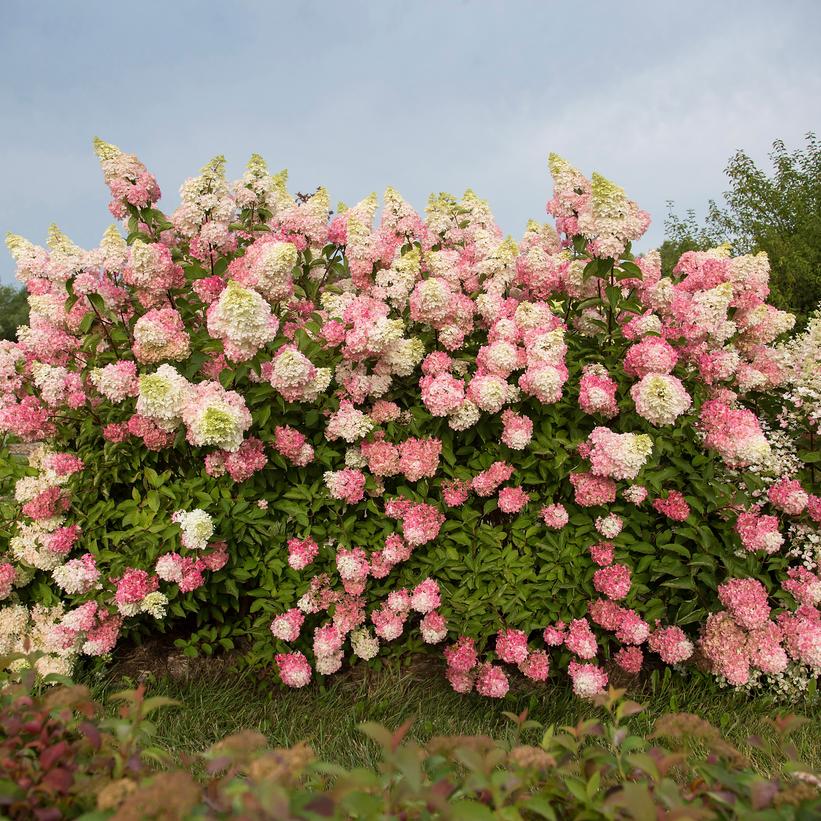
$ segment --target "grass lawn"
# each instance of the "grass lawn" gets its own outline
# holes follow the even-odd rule
[[[573,696],[564,684],[531,685],[518,683],[505,700],[495,700],[452,693],[438,663],[422,660],[410,666],[387,663],[379,669],[358,668],[329,678],[326,684],[313,683],[302,690],[288,690],[272,679],[261,679],[251,673],[236,673],[218,660],[200,665],[189,675],[177,678],[163,674],[146,677],[150,695],[167,695],[181,702],[181,706],[163,711],[158,718],[158,742],[172,751],[200,751],[226,735],[248,728],[262,731],[274,745],[285,746],[307,739],[320,758],[351,766],[377,761],[376,746],[355,728],[363,721],[376,721],[393,729],[409,718],[413,720],[410,736],[420,741],[442,734],[486,734],[502,740],[512,733],[512,722],[502,713],[529,710],[529,717],[544,724],[571,725],[597,714],[595,707]],[[810,766],[821,767],[821,725],[817,701],[788,708],[763,697],[755,698],[715,689],[699,676],[684,678],[668,675],[666,679],[650,678],[628,689],[628,696],[648,706],[646,711],[630,720],[633,732],[649,733],[656,718],[665,712],[692,712],[720,728],[731,742],[742,745],[751,734],[770,740],[774,734],[765,719],[787,711],[805,715],[812,720],[791,736],[801,759]],[[135,682],[115,672],[85,678],[99,697]],[[755,768],[766,774],[778,767],[780,757],[761,749],[746,750]],[[530,740],[538,742],[538,733]]]

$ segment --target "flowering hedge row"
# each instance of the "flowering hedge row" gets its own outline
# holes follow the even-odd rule
[[[443,644],[448,678],[457,691],[503,696],[513,672],[544,681],[555,666],[569,671],[576,693],[589,697],[607,686],[607,659],[633,674],[645,664],[697,664],[735,687],[769,684],[789,695],[805,689],[821,670],[821,590],[814,444],[821,415],[821,315],[790,340],[794,317],[769,305],[766,255],[733,257],[727,248],[683,254],[672,276],[662,276],[658,253],[631,254],[650,219],[620,188],[595,173],[590,180],[555,154],[549,158],[555,193],[546,206],[557,227],[530,222],[520,244],[502,236],[486,203],[473,194],[433,196],[424,219],[390,188],[379,213],[375,195],[331,213],[325,189],[294,198],[256,155],[241,180],[229,185],[219,157],[181,186],[181,204],[169,217],[157,209],[158,184],[136,157],[96,141],[113,213],[126,229],[109,228],[98,248],[85,252],[52,227],[46,249],[12,235],[7,242],[30,296],[31,324],[0,349],[0,430],[23,441],[44,442],[16,484],[0,566],[0,652],[31,642],[45,652],[41,669],[69,669],[77,654],[106,655],[124,632],[162,630],[183,619],[207,649],[245,639],[250,661],[275,664],[285,684],[298,687],[355,659]]]

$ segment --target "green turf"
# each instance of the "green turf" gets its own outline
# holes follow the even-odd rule
[[[244,729],[258,729],[277,746],[307,740],[321,758],[349,766],[372,763],[378,759],[376,748],[355,728],[362,721],[376,721],[393,729],[409,718],[414,721],[409,735],[421,741],[441,734],[487,734],[499,739],[510,737],[513,725],[502,713],[529,710],[529,717],[545,724],[569,725],[596,714],[596,708],[574,697],[565,686],[554,683],[523,688],[501,700],[453,694],[439,669],[428,663],[403,669],[397,665],[336,675],[323,685],[313,684],[301,690],[287,690],[273,681],[222,669],[182,679],[148,678],[150,695],[167,695],[180,701],[183,706],[165,711],[158,719],[158,742],[172,751],[201,751],[225,735]],[[694,712],[720,728],[731,742],[739,744],[754,733],[768,740],[774,736],[764,718],[783,712],[802,713],[812,720],[791,737],[804,763],[821,769],[821,726],[817,706],[806,703],[788,709],[765,698],[755,698],[718,690],[698,675],[690,679],[669,677],[665,680],[652,679],[627,694],[648,707],[646,711],[630,720],[633,732],[649,733],[656,717],[668,711]],[[767,774],[779,768],[780,758],[766,751],[752,750],[750,758],[754,767]],[[132,682],[111,677],[92,680],[93,690],[101,697]]]

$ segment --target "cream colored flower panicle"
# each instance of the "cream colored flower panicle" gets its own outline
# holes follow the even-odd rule
[[[116,225],[110,225],[104,233],[99,246],[99,253],[101,264],[108,270],[117,270],[124,264],[128,258],[128,244]]]
[[[222,223],[229,223],[235,218],[236,204],[230,194],[229,187],[225,177],[225,157],[219,154],[203,167],[199,176],[187,179],[180,188],[181,205],[172,216],[172,221],[177,230],[189,237],[197,233],[206,221]]]
[[[217,382],[201,382],[190,389],[189,400],[183,410],[182,417],[187,429],[188,442],[199,447],[207,445],[215,446],[221,450],[231,452],[238,450],[243,440],[243,435],[250,426],[252,420],[244,399],[234,391],[227,391]]]
[[[190,511],[178,510],[172,516],[172,521],[180,525],[182,545],[188,549],[199,550],[206,548],[215,530],[213,519],[206,511],[197,508]]]
[[[95,153],[101,162],[115,160],[124,154],[117,146],[106,142],[98,137],[93,137],[93,144]]]
[[[555,152],[549,154],[548,161],[548,167],[554,182],[554,187],[557,198],[561,196],[565,197],[576,192],[589,192],[590,184],[584,175],[576,168]]]
[[[378,207],[378,198],[376,193],[374,191],[345,212],[349,222],[354,219],[360,224],[369,228],[372,224]]]
[[[20,261],[32,256],[37,252],[38,247],[24,237],[8,232],[5,239],[6,246],[14,260],[19,263]]]
[[[275,206],[274,211],[275,215],[280,212],[292,206],[294,201],[287,189],[288,173],[287,169],[283,169],[272,177],[272,205]]]
[[[207,323],[209,334],[216,338],[222,338],[226,348],[226,355],[233,360],[240,361],[250,358],[262,347],[274,339],[276,335],[278,324],[267,301],[256,291],[249,288],[245,288],[232,279],[208,312]]]
[[[256,276],[256,288],[270,300],[275,301],[289,296],[292,291],[292,272],[298,260],[298,252],[296,246],[289,242],[275,242],[266,244],[257,259],[253,270]]]
[[[162,364],[155,373],[139,376],[139,392],[136,408],[138,413],[153,420],[159,427],[169,431],[175,429],[180,421],[191,390],[190,383],[169,364]]]
[[[267,165],[261,155],[254,153],[250,157],[243,176],[232,185],[233,196],[240,207],[248,207],[252,206],[260,208],[269,208],[269,200],[274,189],[274,181],[268,170]]]

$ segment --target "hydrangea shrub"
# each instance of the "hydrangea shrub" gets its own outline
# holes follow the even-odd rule
[[[251,662],[273,665],[291,687],[384,652],[440,652],[455,690],[503,697],[514,673],[542,682],[566,669],[579,696],[592,697],[607,687],[606,661],[634,674],[648,664],[697,665],[737,688],[768,684],[788,694],[806,688],[821,670],[821,599],[817,436],[821,409],[821,315],[790,339],[794,317],[769,305],[766,255],[733,256],[727,248],[683,254],[671,277],[662,276],[658,253],[632,254],[650,219],[616,184],[550,156],[554,193],[546,207],[556,226],[530,222],[520,244],[502,235],[486,203],[473,194],[431,196],[424,219],[393,189],[356,204],[331,211],[327,191],[293,197],[255,154],[241,180],[228,184],[221,156],[181,186],[181,204],[169,217],[156,207],[160,187],[137,158],[96,140],[116,225],[88,252],[52,227],[46,249],[11,234],[7,242],[31,302],[31,323],[0,348],[0,430],[9,438],[40,443],[14,487],[0,555],[0,651],[34,643],[44,670],[67,670],[79,654],[105,655],[124,633],[195,629],[227,648],[242,637]]]

